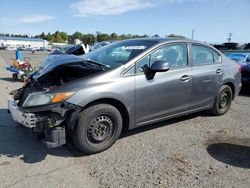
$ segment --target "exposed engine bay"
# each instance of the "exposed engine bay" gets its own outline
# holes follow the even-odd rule
[[[53,103],[49,103],[45,105],[40,105],[28,107],[27,108],[24,104],[33,94],[36,95],[36,93],[45,93],[49,92],[52,100],[55,98],[53,90],[65,84],[106,70],[103,66],[98,64],[86,61],[62,63],[56,66],[50,65],[39,71],[30,75],[29,79],[22,88],[15,90],[10,93],[13,97],[14,100],[8,105],[15,103],[17,108],[21,110],[22,116],[13,117],[18,122],[26,125],[26,127],[32,128],[34,132],[44,137],[44,141],[48,147],[57,147],[62,145],[66,143],[66,125],[65,119],[73,119],[68,116],[70,116],[81,109],[81,107],[68,103],[65,100]],[[11,112],[13,116],[13,114],[21,114],[18,112]],[[48,72],[48,67],[50,68]]]
[[[18,106],[21,107],[24,101],[30,93],[46,91],[48,91],[62,85],[72,81],[92,75],[99,72],[103,71],[104,69],[97,66],[82,62],[75,63],[65,64],[56,67],[51,71],[47,73],[42,75],[36,79],[33,78],[33,76],[30,77],[25,85],[21,88],[13,92],[14,100],[18,100]]]

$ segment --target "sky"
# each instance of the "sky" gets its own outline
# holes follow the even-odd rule
[[[217,43],[226,42],[228,37],[228,33],[232,33],[232,42],[239,42],[241,43],[250,42],[250,0],[42,0],[38,1],[32,0],[0,0],[0,33],[24,34],[35,35],[45,32],[65,31],[69,34],[79,31],[83,33],[96,33],[96,31],[110,34],[114,32],[120,34],[146,34],[151,35],[158,34],[163,37],[172,33],[185,36],[190,39],[194,28],[194,39],[211,43]]]

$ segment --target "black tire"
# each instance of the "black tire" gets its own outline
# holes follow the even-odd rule
[[[13,80],[16,81],[18,80],[18,74],[14,73],[12,75]]]
[[[115,142],[120,136],[122,129],[122,117],[118,109],[113,106],[109,104],[96,104],[98,105],[91,106],[87,108],[78,115],[78,117],[75,128],[72,135],[72,139],[76,147],[81,151],[87,154],[94,154],[105,150],[112,146]]]
[[[231,87],[227,85],[223,85],[219,90],[216,97],[213,108],[212,107],[211,111],[214,115],[219,116],[225,114],[229,109],[231,105],[233,97],[233,93]]]

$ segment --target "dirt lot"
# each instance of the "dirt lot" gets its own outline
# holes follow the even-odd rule
[[[12,82],[10,73],[3,68],[15,57],[13,52],[0,51],[0,146],[0,187],[123,187],[249,187],[250,181],[250,91],[245,89],[234,102],[229,112],[225,116],[215,117],[203,112],[136,129],[124,134],[113,147],[102,153],[90,156],[83,156],[71,147],[64,147],[56,149],[48,149],[27,129],[21,127],[14,123],[7,111],[7,100],[8,92],[15,88],[20,87],[22,83]],[[35,64],[41,62],[48,54],[40,52],[34,55],[28,54],[31,58],[31,62]]]

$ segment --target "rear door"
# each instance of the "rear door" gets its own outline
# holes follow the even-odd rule
[[[217,92],[221,83],[223,75],[223,70],[221,67],[221,58],[219,54],[211,48],[198,44],[192,44],[191,51],[191,57],[193,75],[192,92],[190,106],[191,109],[197,109],[207,107],[213,105],[214,100]]]

